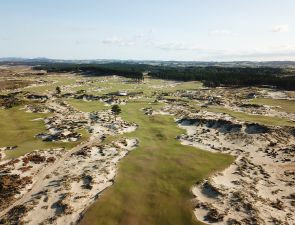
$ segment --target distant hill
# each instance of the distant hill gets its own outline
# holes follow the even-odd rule
[[[142,64],[158,66],[184,67],[194,66],[199,67],[206,67],[210,66],[219,67],[264,67],[285,68],[295,68],[295,61],[260,61],[262,62],[254,61],[235,61],[227,62],[193,61],[168,61],[146,60],[127,60],[105,59],[96,59],[74,60],[52,59],[43,57],[33,58],[6,57],[4,58],[0,58],[0,64],[22,64],[35,65],[45,63],[63,63],[86,64],[100,64],[113,63]]]

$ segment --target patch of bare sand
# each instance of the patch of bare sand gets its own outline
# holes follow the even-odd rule
[[[295,138],[292,132],[289,128],[271,128],[254,124],[250,124],[242,123],[228,118],[222,118],[222,115],[218,114],[212,117],[212,114],[206,116],[203,112],[198,115],[194,115],[194,119],[180,121],[180,127],[185,128],[188,133],[179,137],[183,144],[191,145],[208,151],[229,153],[236,156],[235,163],[222,172],[216,174],[203,182],[193,187],[192,191],[195,196],[193,201],[195,206],[194,212],[198,220],[206,223],[217,224],[294,224],[295,218],[295,213],[294,209],[295,201],[294,183],[295,175],[294,167],[295,157]]]
[[[79,219],[84,210],[94,202],[100,195],[103,190],[113,184],[116,175],[117,163],[130,151],[137,146],[137,139],[123,139],[106,145],[97,144],[90,147],[86,146],[76,152],[72,153],[70,157],[65,159],[62,164],[57,167],[40,182],[38,184],[38,188],[34,187],[34,191],[23,204],[15,206],[1,220],[9,220],[27,224],[75,224]],[[38,175],[38,170],[47,168],[45,163],[41,162],[33,166],[25,173],[35,174],[36,178]],[[20,206],[26,210],[11,214]],[[58,155],[63,153],[57,151],[51,151],[50,154]],[[21,165],[15,164],[13,170],[18,170]],[[42,151],[42,155],[47,155],[49,152]],[[27,191],[34,182],[25,188]]]

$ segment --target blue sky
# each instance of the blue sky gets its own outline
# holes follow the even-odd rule
[[[145,59],[168,60],[215,60],[219,61],[242,60],[295,60],[295,0],[289,0],[147,0],[24,0],[0,0],[0,57],[44,57],[64,59]]]

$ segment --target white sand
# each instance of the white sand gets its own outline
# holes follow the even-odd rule
[[[294,191],[289,184],[295,185],[292,175],[285,175],[289,171],[294,171],[294,151],[288,154],[280,149],[285,148],[295,148],[295,138],[289,132],[280,129],[263,134],[246,134],[243,127],[239,133],[223,133],[215,128],[209,128],[204,125],[189,125],[184,123],[180,126],[187,130],[187,135],[183,135],[180,139],[183,144],[188,144],[206,150],[217,152],[226,152],[237,156],[235,163],[221,173],[219,173],[211,177],[208,182],[193,187],[192,191],[195,196],[196,207],[194,211],[197,219],[205,223],[224,224],[228,224],[233,219],[237,220],[242,224],[252,224],[250,220],[257,220],[259,224],[272,224],[274,220],[279,223],[292,224],[295,219],[294,207],[291,206],[291,199],[288,198]],[[218,214],[214,213],[212,217],[207,217],[209,210],[217,210]],[[212,189],[206,185],[208,183],[219,192],[212,195]],[[278,155],[274,159],[268,152],[274,152]],[[282,205],[280,209],[276,208],[277,200]],[[269,147],[272,142],[278,143],[275,146]],[[241,199],[235,198],[235,193],[240,195]],[[223,218],[214,222],[213,218],[219,218]],[[291,158],[290,162],[284,160]]]

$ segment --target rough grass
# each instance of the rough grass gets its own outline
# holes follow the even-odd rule
[[[277,117],[273,117],[260,115],[253,115],[241,112],[238,112],[230,110],[225,108],[219,107],[208,107],[210,108],[206,108],[203,110],[220,113],[224,113],[229,115],[239,120],[245,121],[248,122],[260,123],[262,124],[274,126],[290,126],[295,127],[295,122],[291,121],[286,118]]]
[[[66,143],[62,142],[45,142],[39,139],[35,138],[35,135],[45,131],[45,128],[43,120],[31,121],[38,118],[43,118],[49,115],[48,114],[34,113],[27,113],[19,107],[15,107],[11,109],[0,109],[0,147],[9,146],[18,146],[18,149],[6,151],[7,158],[11,158],[18,157],[34,150],[40,149],[44,149],[62,147],[69,148],[73,147],[79,143],[77,142]],[[82,133],[85,140],[88,136],[86,132],[82,130]]]
[[[264,105],[272,106],[276,107],[277,110],[282,111],[289,113],[295,113],[295,100],[278,99],[262,98],[252,99],[251,103],[255,104]]]
[[[59,86],[61,87],[65,85],[72,85],[76,83],[77,79],[81,78],[81,77],[70,75],[57,75],[55,76],[51,76],[41,77],[45,80],[49,82],[44,84],[45,85],[37,86],[33,86],[27,87],[23,90],[38,94],[45,94],[49,92],[54,92],[56,87]],[[40,78],[35,78],[38,79]]]
[[[226,167],[233,161],[233,157],[222,154],[215,154],[191,147],[181,145],[179,141],[174,138],[185,131],[177,127],[172,117],[166,116],[146,116],[140,109],[147,106],[147,103],[137,103],[130,103],[122,107],[122,115],[123,119],[137,123],[139,126],[136,131],[127,135],[129,137],[135,137],[139,139],[140,143],[138,148],[134,150],[125,158],[120,162],[119,171],[115,184],[103,194],[101,198],[89,208],[80,224],[85,225],[118,225],[132,225],[135,224],[148,225],[202,224],[195,220],[192,210],[192,206],[190,202],[193,196],[189,190],[195,183],[207,177],[216,170],[220,170]]]
[[[29,85],[31,83],[28,81],[19,80],[15,79],[16,80],[0,80],[0,91],[6,89],[15,89],[24,87]]]
[[[130,92],[144,92],[145,95],[151,95],[155,91],[160,91],[164,90],[168,92],[172,92],[177,90],[181,90],[198,89],[202,87],[202,83],[194,81],[190,82],[178,82],[176,83],[172,81],[168,81],[157,79],[145,79],[144,82],[131,82],[133,80],[120,77],[100,77],[96,78],[92,78],[93,83],[90,85],[83,85],[79,87],[75,87],[71,90],[75,91],[83,89],[88,91],[86,93],[93,94],[106,94],[111,92],[115,92],[120,90],[124,90]],[[104,90],[96,91],[92,91],[96,88],[101,88]]]

